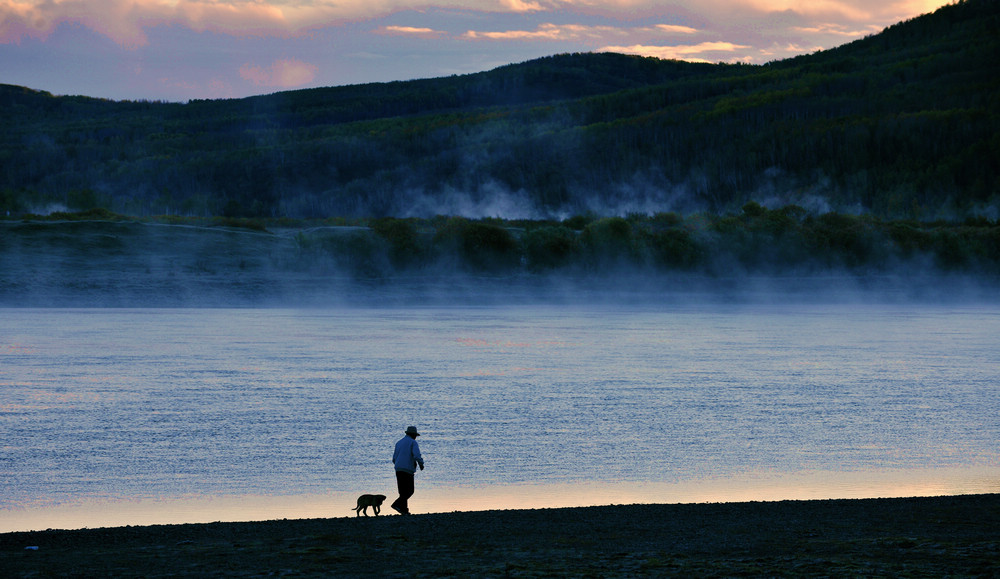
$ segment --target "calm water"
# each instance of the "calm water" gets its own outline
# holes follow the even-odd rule
[[[1000,492],[1000,307],[833,305],[606,307],[562,306],[304,310],[282,309],[4,309],[0,320],[0,531],[38,528],[351,515],[357,493],[394,494],[390,452],[406,425],[417,424],[428,470],[418,473],[413,512],[565,505]]]

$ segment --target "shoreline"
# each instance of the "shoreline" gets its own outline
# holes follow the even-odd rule
[[[242,577],[285,575],[304,577],[339,576],[662,576],[802,576],[887,575],[974,577],[1000,576],[1000,493],[927,497],[679,504],[646,504],[433,513],[407,516],[390,515],[320,519],[292,519],[235,523],[206,523],[0,533],[0,573],[6,577],[53,576],[137,576]]]
[[[994,467],[953,467],[881,471],[851,472],[813,471],[806,473],[749,473],[745,476],[717,477],[667,482],[558,482],[491,485],[487,488],[438,483],[421,485],[413,514],[431,514],[463,511],[528,510],[544,505],[547,509],[614,505],[758,502],[883,498],[926,497],[1000,493],[1000,472]],[[78,500],[5,509],[0,508],[0,534],[54,529],[71,530],[127,526],[143,526],[229,522],[235,523],[270,520],[352,517],[358,491],[326,490],[309,494],[269,495],[186,495],[175,497]],[[384,480],[367,490],[392,495],[394,481]]]

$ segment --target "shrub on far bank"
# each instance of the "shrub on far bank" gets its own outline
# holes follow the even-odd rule
[[[413,220],[408,220],[392,218],[375,219],[370,225],[373,231],[388,243],[388,257],[393,266],[397,268],[407,268],[417,265],[425,259],[428,249],[421,243],[418,232]]]
[[[622,264],[636,262],[639,254],[637,243],[633,236],[633,228],[629,221],[621,217],[607,217],[591,222],[585,227],[581,236],[581,243],[587,258],[590,262],[591,267],[604,268],[612,268]]]
[[[478,270],[507,269],[516,266],[519,262],[519,247],[517,242],[508,230],[500,226],[488,223],[478,222],[468,222],[461,232],[461,253],[465,263]]]
[[[690,232],[677,228],[650,233],[647,243],[650,247],[656,265],[666,269],[676,269],[689,270],[695,268],[701,261],[703,257],[703,249],[694,239]]]
[[[561,225],[557,226],[546,226],[530,230],[525,235],[523,240],[526,264],[529,269],[535,271],[556,269],[570,265],[578,258],[580,245],[577,234],[567,227]]]

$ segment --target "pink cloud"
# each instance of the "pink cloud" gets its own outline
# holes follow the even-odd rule
[[[247,63],[240,67],[239,73],[242,78],[251,82],[257,86],[276,88],[292,88],[306,85],[314,80],[317,70],[316,66],[293,59],[275,60],[268,69]]]

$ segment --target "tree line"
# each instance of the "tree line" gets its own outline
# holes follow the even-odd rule
[[[387,278],[402,274],[468,273],[509,276],[516,275],[612,276],[621,272],[645,274],[680,274],[719,278],[747,275],[804,277],[840,273],[854,276],[968,274],[984,280],[1000,280],[1000,223],[975,217],[960,223],[880,219],[874,216],[831,213],[814,215],[794,204],[771,210],[751,200],[735,215],[700,213],[684,216],[673,212],[607,217],[580,214],[563,220],[507,220],[496,218],[473,219],[451,216],[424,218],[339,218],[316,221],[282,219],[157,217],[142,220],[167,224],[249,230],[264,235],[276,230],[293,231],[297,258],[285,266],[310,271],[334,266],[362,279]],[[58,213],[19,220],[33,232],[42,226],[59,227],[61,222],[135,222],[137,218],[119,215],[104,209],[75,213]],[[129,242],[120,239],[113,244],[117,252],[125,251]]]

